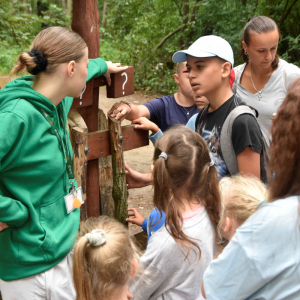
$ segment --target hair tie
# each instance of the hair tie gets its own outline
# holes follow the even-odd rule
[[[209,162],[209,167],[215,166],[214,165],[214,163],[212,159],[210,163]]]
[[[106,242],[107,238],[106,232],[104,230],[96,229],[94,230],[92,230],[91,233],[89,233],[85,234],[86,239],[87,238],[90,245],[96,247],[100,246]]]
[[[161,155],[160,153],[159,157],[163,157],[165,160],[166,161],[168,157],[166,153],[165,152],[161,152]]]
[[[35,61],[36,65],[32,70],[28,70],[29,73],[33,75],[36,75],[41,72],[46,70],[48,63],[43,53],[38,50],[34,48],[30,50],[32,51],[27,52],[30,56],[34,58],[34,63]]]

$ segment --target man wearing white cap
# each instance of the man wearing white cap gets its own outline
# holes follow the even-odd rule
[[[199,133],[207,142],[211,158],[215,165],[220,180],[222,177],[232,175],[229,170],[224,160],[222,151],[220,138],[223,125],[227,117],[233,109],[240,105],[245,105],[239,98],[234,95],[230,87],[230,73],[234,63],[233,51],[229,43],[221,37],[210,35],[212,36],[204,36],[195,41],[188,49],[176,52],[173,56],[173,61],[177,63],[187,60],[187,68],[189,72],[189,78],[193,90],[208,99],[209,105],[191,118],[186,126]],[[234,158],[238,166],[238,172],[247,175],[253,175],[259,178],[265,177],[265,169],[261,168],[261,155],[263,150],[262,141],[262,136],[260,128],[255,117],[250,114],[243,114],[236,117],[232,124],[232,129],[231,142],[233,148]],[[159,132],[150,138],[154,142],[163,133]]]

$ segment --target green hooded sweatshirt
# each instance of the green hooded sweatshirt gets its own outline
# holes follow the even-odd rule
[[[76,209],[69,214],[67,213],[64,196],[68,194],[68,175],[66,171],[65,155],[51,126],[39,110],[42,109],[51,117],[66,145],[67,143],[73,159],[72,149],[67,130],[67,116],[74,98],[67,97],[56,107],[50,100],[32,88],[33,76],[25,76],[8,83],[0,92],[0,222],[7,223],[8,228],[0,232],[0,279],[6,281],[20,279],[40,273],[49,269],[59,263],[73,247],[77,237],[79,227],[80,209]],[[107,64],[102,58],[91,60],[88,66],[88,80],[94,77],[99,77],[107,72]]]

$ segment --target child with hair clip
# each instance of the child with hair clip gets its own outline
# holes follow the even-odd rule
[[[104,216],[97,218],[92,218],[88,219],[80,231],[79,238],[74,248],[73,263],[73,278],[78,300],[98,300],[102,299],[111,300],[126,300],[134,297],[128,291],[128,282],[131,277],[135,276],[139,257],[138,250],[127,229],[120,223],[114,219]]]
[[[140,260],[139,267],[145,270],[144,274],[136,279],[130,290],[135,296],[135,300],[158,299],[203,299],[199,282],[205,270],[217,252],[216,241],[216,228],[219,216],[220,202],[219,184],[217,174],[209,155],[206,143],[200,135],[182,125],[178,125],[167,131],[162,137],[157,140],[154,155],[154,169],[153,174],[154,196],[153,200],[154,204],[160,212],[164,211],[166,215],[165,224],[153,234],[149,242],[145,253]]]

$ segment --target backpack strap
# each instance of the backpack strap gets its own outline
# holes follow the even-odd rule
[[[245,105],[240,105],[233,109],[227,117],[223,125],[221,132],[220,140],[221,150],[225,163],[231,175],[235,175],[239,173],[238,164],[236,156],[234,150],[232,140],[232,129],[234,121],[237,117],[243,114],[248,114],[253,115],[254,118],[256,118],[255,112],[249,107]]]

